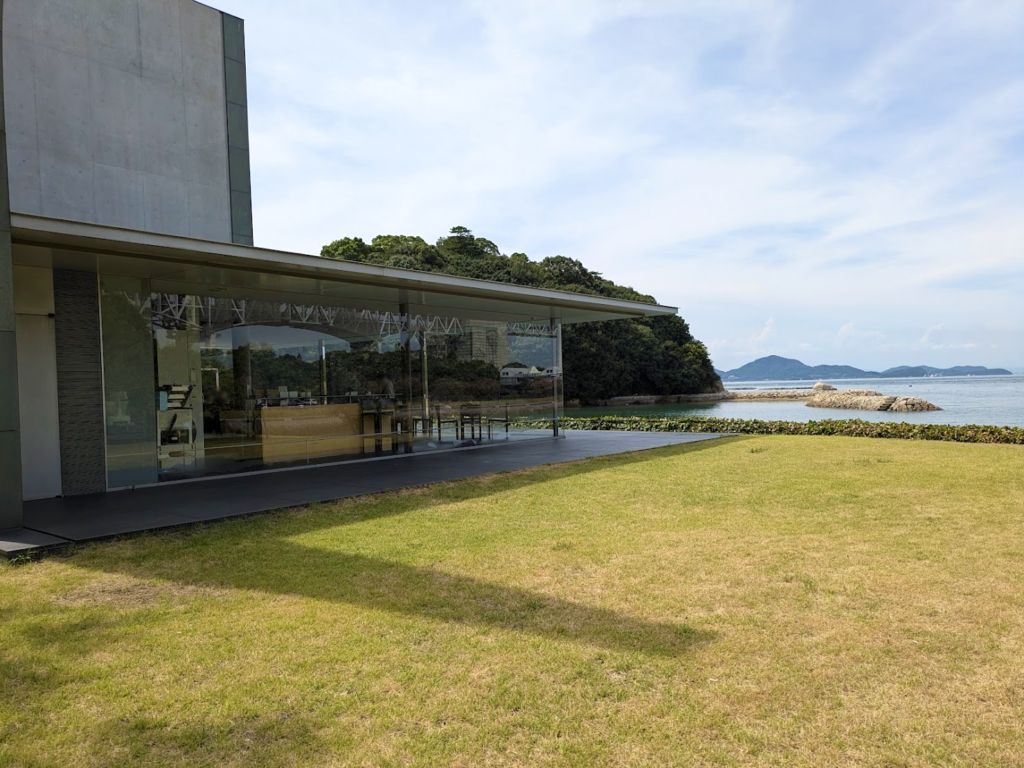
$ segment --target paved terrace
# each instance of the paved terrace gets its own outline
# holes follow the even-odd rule
[[[471,478],[487,474],[714,439],[722,435],[714,434],[572,431],[565,438],[495,444],[453,451],[350,462],[341,464],[180,483],[109,493],[25,502],[24,510],[25,528],[0,532],[0,554],[10,556],[144,531],[184,526],[244,515],[439,482]]]

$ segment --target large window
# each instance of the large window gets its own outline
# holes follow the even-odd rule
[[[368,457],[550,436],[551,430],[530,429],[527,421],[556,419],[560,416],[560,341],[558,324],[482,321],[428,313],[398,304],[361,309],[232,296],[172,293],[158,281],[102,279],[109,485],[114,487]]]

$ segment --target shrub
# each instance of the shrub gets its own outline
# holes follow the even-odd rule
[[[691,417],[668,418],[607,416],[562,418],[559,423],[561,429],[707,433],[817,435],[948,441],[970,443],[994,443],[1024,445],[1024,428],[975,425],[958,426],[935,424],[911,424],[904,422],[871,422],[860,420],[826,420],[805,422],[752,420]],[[551,420],[521,424],[533,428],[551,427]]]

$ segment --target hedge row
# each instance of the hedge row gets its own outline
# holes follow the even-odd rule
[[[933,424],[910,424],[903,422],[871,422],[860,420],[827,420],[804,422],[688,417],[673,418],[627,417],[564,417],[559,423],[561,428],[573,430],[608,430],[666,432],[680,432],[843,436],[900,439],[934,440],[970,443],[994,443],[1024,445],[1024,428],[974,425],[956,426]],[[535,428],[552,427],[550,420],[530,422],[524,425]]]

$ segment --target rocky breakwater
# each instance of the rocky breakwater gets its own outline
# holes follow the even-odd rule
[[[719,391],[701,394],[666,396],[647,396],[639,395],[611,398],[593,404],[605,406],[644,405],[676,403],[724,402],[733,401],[805,401],[808,407],[897,412],[905,413],[942,410],[935,405],[920,398],[901,396],[887,396],[872,390],[840,390],[830,384],[819,382],[810,389],[751,390],[747,391]]]
[[[817,390],[806,404],[810,407],[906,413],[911,412],[937,411],[941,409],[933,404],[920,398],[903,396],[888,396],[873,390],[833,390]]]

